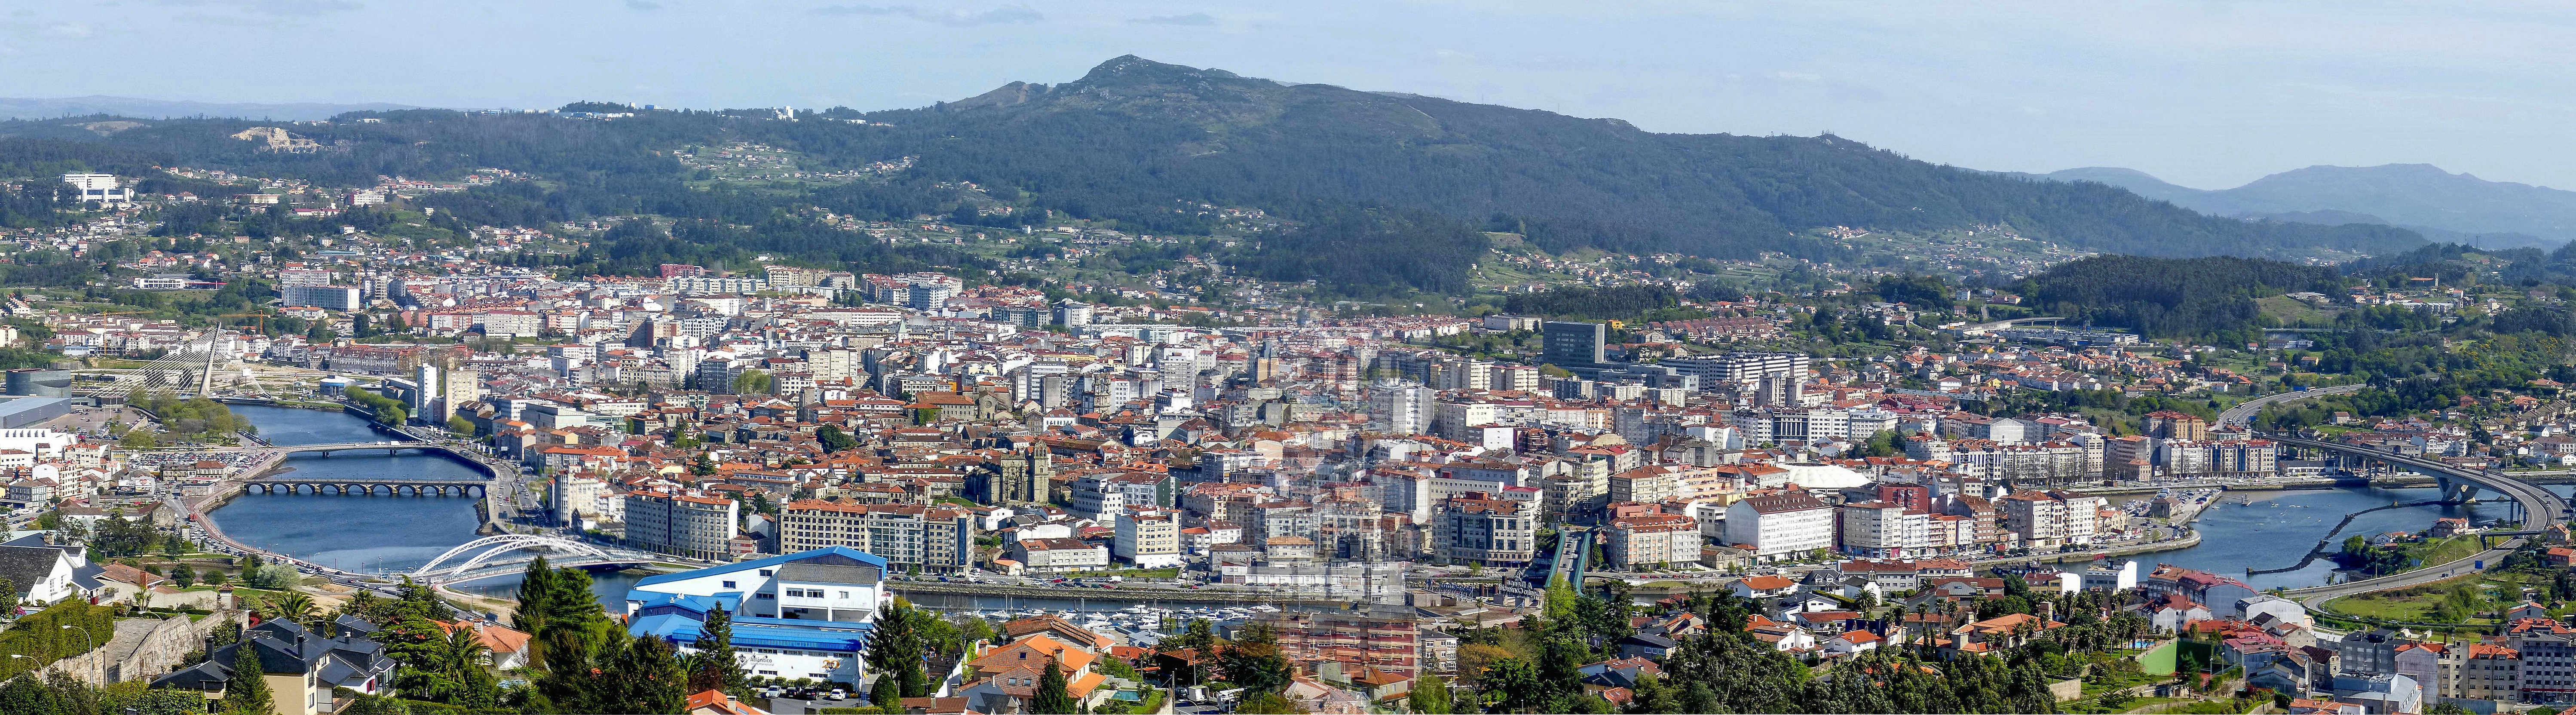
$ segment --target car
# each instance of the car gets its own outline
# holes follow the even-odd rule
[[[782,689],[776,686],[770,686],[761,689],[758,693],[760,697],[768,699],[778,699],[782,694]]]
[[[834,700],[844,700],[848,698],[848,693],[843,689],[839,688],[835,688],[828,692],[829,699]]]

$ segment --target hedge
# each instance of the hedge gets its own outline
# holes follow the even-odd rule
[[[20,674],[43,669],[62,659],[80,655],[94,647],[104,647],[114,636],[114,609],[74,600],[61,603],[20,619],[0,634],[0,653],[26,655],[28,658],[0,658],[0,681],[5,681]],[[65,625],[77,626],[84,630],[66,629]]]

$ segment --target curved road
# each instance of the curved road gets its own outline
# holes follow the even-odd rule
[[[2520,503],[2525,513],[2523,530],[2547,529],[2565,519],[2566,501],[2547,489],[2491,471],[2473,472],[2433,460],[2374,451],[2356,446],[2268,434],[2264,437],[2286,445],[2361,454],[2423,474],[2444,476],[2499,493]],[[2479,560],[2495,568],[2526,540],[2518,538],[2464,559],[2397,574],[2339,584],[2285,591],[2291,598],[2312,607],[2331,599],[2349,595],[2412,586],[2474,573]]]
[[[2242,402],[2222,413],[2218,421],[2220,425],[2233,425],[2245,423],[2267,406],[2325,395],[2349,394],[2363,389],[2367,385],[2355,384],[2273,394]]]

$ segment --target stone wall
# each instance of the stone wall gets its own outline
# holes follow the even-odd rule
[[[83,681],[96,685],[133,680],[148,680],[168,672],[178,666],[186,655],[201,648],[207,635],[226,621],[241,619],[242,613],[222,612],[194,620],[184,615],[167,619],[135,618],[117,620],[114,634],[101,634],[109,640],[99,648],[77,657],[60,660],[48,669],[67,673]]]

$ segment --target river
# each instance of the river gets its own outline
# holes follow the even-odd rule
[[[2159,562],[2234,577],[2260,590],[2276,587],[2295,588],[2323,585],[2338,566],[2323,558],[2295,571],[2247,576],[2247,569],[2283,568],[2294,564],[2349,513],[2396,503],[2438,499],[2437,488],[2364,489],[2226,492],[2194,523],[2202,538],[2199,545],[2186,549],[2139,555],[2141,578]],[[2334,550],[2345,537],[2427,529],[2437,517],[2467,516],[2475,523],[2507,516],[2508,505],[2500,501],[2460,506],[2422,506],[2388,509],[2361,515],[2335,536]],[[2551,487],[2564,495],[2569,487]]]

